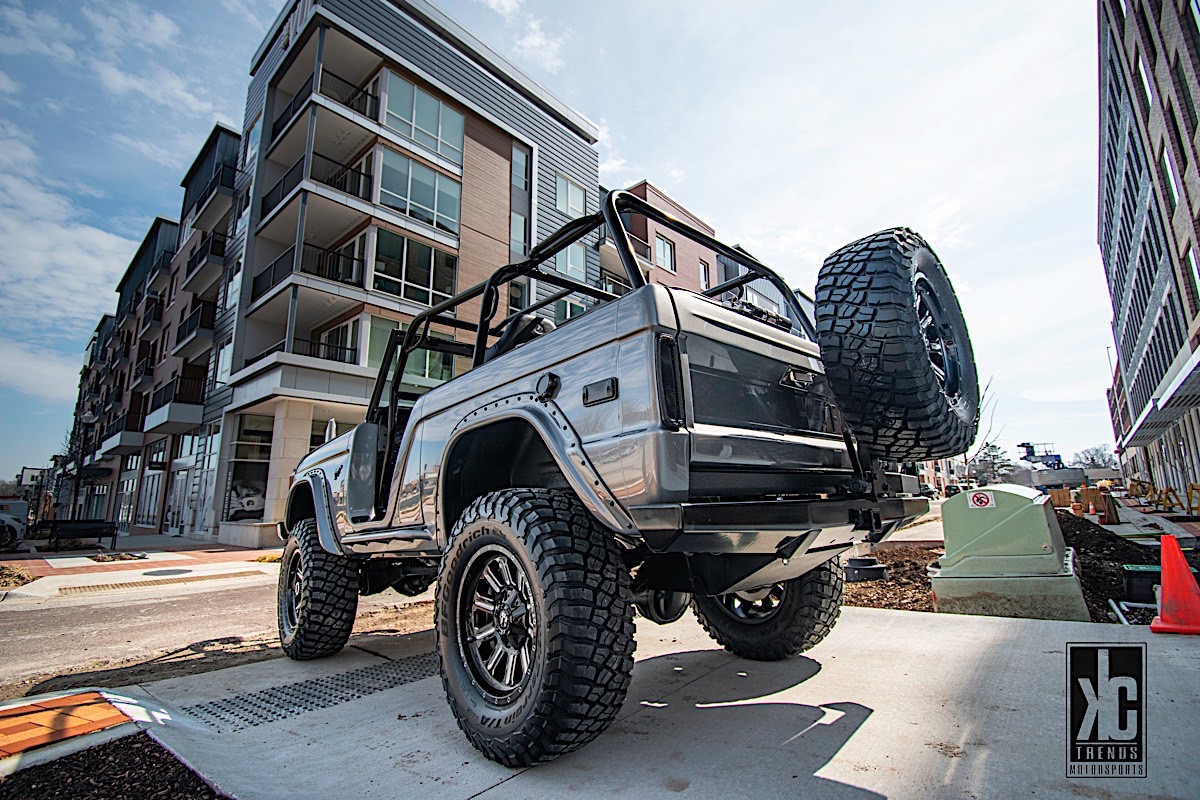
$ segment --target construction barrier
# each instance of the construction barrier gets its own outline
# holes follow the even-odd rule
[[[1188,514],[1193,515],[1200,511],[1200,483],[1189,483],[1186,492]],[[1193,495],[1197,501],[1193,504]]]
[[[1072,501],[1072,493],[1070,489],[1050,489],[1048,493],[1051,499],[1052,507],[1059,508],[1070,508]]]
[[[1129,481],[1128,496],[1135,499],[1144,498],[1148,498],[1153,494],[1157,494],[1157,490],[1152,483],[1135,479]]]
[[[1181,501],[1178,494],[1173,488],[1168,487],[1159,491],[1156,499],[1154,505],[1163,511],[1170,511],[1175,508],[1183,509],[1184,505]]]

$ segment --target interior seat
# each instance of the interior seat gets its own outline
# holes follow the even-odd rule
[[[551,320],[533,313],[524,313],[508,324],[495,344],[485,349],[483,362],[486,363],[508,352],[525,343],[556,329],[555,323]]]

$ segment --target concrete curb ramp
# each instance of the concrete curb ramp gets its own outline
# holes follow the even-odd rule
[[[534,769],[510,770],[483,759],[457,730],[435,673],[431,634],[365,637],[336,657],[303,664],[282,659],[123,689],[125,712],[219,789],[241,799],[294,797],[419,798],[634,797],[690,795],[700,797],[938,798],[1040,796],[1197,798],[1200,776],[1193,750],[1195,719],[1200,718],[1199,637],[1155,636],[1143,627],[943,615],[848,607],[832,636],[804,657],[772,664],[740,660],[715,647],[690,617],[664,628],[639,620],[637,663],[630,692],[617,724],[585,749]],[[1148,641],[1149,776],[1142,779],[1066,779],[1065,643]]]

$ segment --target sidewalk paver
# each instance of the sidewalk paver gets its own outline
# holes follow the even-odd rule
[[[104,696],[97,692],[84,692],[14,704],[0,709],[0,758],[5,758],[53,743],[116,726],[129,721],[128,717],[112,705]]]

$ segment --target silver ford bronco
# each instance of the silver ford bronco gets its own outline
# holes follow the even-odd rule
[[[915,477],[896,470],[902,463],[961,454],[976,436],[980,394],[970,342],[955,294],[936,255],[918,235],[904,228],[881,231],[834,252],[820,270],[813,315],[778,275],[739,248],[729,247],[622,190],[604,196],[600,212],[572,221],[536,247],[525,261],[500,267],[488,280],[426,310],[391,337],[364,422],[305,456],[295,473],[280,534],[286,540],[277,595],[282,649],[295,660],[338,653],[352,632],[358,596],[387,590],[417,596],[436,582],[436,646],[448,703],[466,737],[489,758],[512,767],[545,761],[586,744],[612,723],[625,697],[633,667],[634,610],[660,625],[678,620],[689,607],[715,641],[742,658],[778,661],[820,643],[839,615],[844,580],[839,555],[858,541],[879,541],[929,509]],[[646,283],[625,226],[631,215],[641,215],[716,254],[732,276],[702,293]],[[613,241],[632,290],[620,297],[553,270],[555,254],[604,226]],[[401,382],[409,357],[445,353],[471,368],[421,395]],[[533,278],[543,296],[506,317],[508,284]],[[590,299],[586,312],[555,326],[547,311],[572,294]],[[783,301],[778,314],[744,300],[765,290]]]

